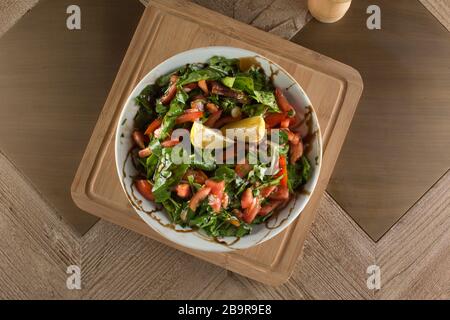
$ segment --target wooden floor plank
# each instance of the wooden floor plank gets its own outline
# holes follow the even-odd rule
[[[368,266],[374,264],[375,258],[375,245],[371,240],[327,194],[320,204],[317,218],[305,243],[304,256],[299,261],[290,280],[281,286],[277,287],[268,286],[231,273],[219,284],[215,283],[213,287],[207,289],[201,297],[206,297],[214,299],[231,299],[235,294],[237,299],[368,299],[373,298],[373,293],[366,288],[366,270]]]
[[[35,5],[36,5],[39,0],[23,0],[19,1],[15,0],[2,0],[0,3],[0,37],[10,28],[29,10]]]
[[[421,3],[439,20],[448,31],[450,31],[450,1],[446,0],[420,0]]]
[[[52,210],[41,198],[26,179],[17,172],[15,167],[0,153],[0,236],[1,240],[0,245],[0,298],[54,299],[59,298],[78,298],[77,292],[67,290],[66,283],[67,276],[66,271],[69,265],[79,265],[80,249],[78,240],[71,230],[59,220]]]
[[[450,170],[436,184],[380,241],[376,249],[377,261],[381,268],[382,276],[382,288],[377,294],[380,298],[395,299],[421,299],[450,298]]]
[[[82,264],[83,282],[86,289],[83,296],[87,299],[188,299],[199,295],[203,289],[225,274],[225,270],[166,246],[155,241],[107,222],[101,220],[84,236],[82,245],[83,257]]]

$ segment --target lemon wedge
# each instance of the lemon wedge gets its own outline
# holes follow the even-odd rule
[[[212,129],[208,127],[203,125],[200,121],[195,121],[191,129],[190,136],[191,143],[197,148],[206,149],[213,149],[227,147],[235,142],[234,141],[223,136],[219,130]]]
[[[266,130],[265,129],[265,122],[262,116],[256,116],[236,121],[229,124],[221,128],[222,134],[227,136],[232,139],[235,138],[242,141],[253,142],[260,142],[264,138]]]

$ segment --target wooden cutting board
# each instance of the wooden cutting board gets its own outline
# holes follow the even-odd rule
[[[72,196],[76,204],[82,209],[126,228],[130,229],[195,256],[243,275],[268,284],[277,285],[288,279],[302,250],[304,240],[315,216],[315,211],[328,182],[362,92],[363,85],[359,73],[350,67],[302,47],[234,20],[213,12],[189,2],[174,0],[168,1],[154,0],[145,11],[112,88],[89,143],[72,186]],[[156,65],[177,53],[193,48],[222,45],[240,47],[258,52],[284,67],[305,89],[317,111],[324,141],[324,152],[322,170],[318,184],[310,202],[295,222],[281,234],[271,240],[251,249],[222,254],[189,250],[164,239],[143,222],[129,204],[120,185],[116,171],[114,153],[114,136],[117,120],[125,101],[137,83]]]

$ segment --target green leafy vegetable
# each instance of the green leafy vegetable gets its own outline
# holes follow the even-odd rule
[[[190,83],[197,82],[201,80],[219,80],[221,77],[221,73],[218,72],[212,69],[203,69],[199,70],[188,73],[180,79],[179,84],[179,86],[183,86],[188,84]]]
[[[257,116],[262,116],[267,112],[268,108],[266,105],[262,104],[248,104],[250,105],[245,105],[242,107],[242,111],[250,117]]]
[[[209,67],[210,68],[217,71],[222,75],[220,76],[234,76],[239,70],[239,63],[240,63],[238,59],[229,59],[222,57],[218,56],[214,56],[208,61]]]
[[[162,122],[160,135],[159,139],[160,141],[165,140],[168,136],[171,130],[174,128],[175,124],[176,118],[184,113],[185,104],[179,102],[177,99],[173,99],[170,104],[170,107],[168,111],[164,117]]]
[[[272,91],[273,87],[269,82],[263,71],[260,68],[252,66],[248,72],[248,74],[252,77],[254,86],[254,90],[259,91]]]
[[[171,148],[163,148],[161,156],[159,159],[155,173],[153,177],[154,183],[152,191],[156,202],[163,202],[170,198],[171,192],[170,188],[174,186],[179,183],[181,179],[184,175],[189,167],[189,165],[187,164],[176,165],[172,163],[171,158]]]
[[[235,77],[225,77],[223,78],[222,79],[222,83],[226,86],[230,88],[233,88],[234,83],[236,79]]]
[[[165,105],[162,104],[159,99],[156,102],[155,109],[156,113],[161,116],[162,115],[166,114],[169,109],[169,107]]]
[[[269,112],[280,112],[280,110],[277,104],[275,96],[273,92],[263,91],[256,91],[255,89],[253,97],[257,102],[267,106]]]
[[[228,166],[226,165],[220,165],[216,171],[215,170],[215,175],[219,180],[223,180],[227,182],[228,183],[236,179],[236,174],[234,170]]]
[[[249,94],[253,94],[255,89],[254,88],[254,83],[252,77],[243,75],[237,75],[233,84],[233,88],[236,89],[243,91]]]
[[[309,180],[311,175],[311,166],[308,160],[305,156],[301,156],[303,157],[297,163],[288,165],[288,185],[291,192],[292,192],[296,189],[302,185],[306,184]]]

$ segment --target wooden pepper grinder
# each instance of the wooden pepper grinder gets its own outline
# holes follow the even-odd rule
[[[324,23],[333,23],[341,19],[345,15],[349,8],[352,0],[308,0],[308,7],[313,17],[320,21]]]

